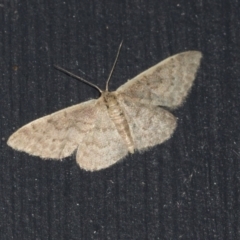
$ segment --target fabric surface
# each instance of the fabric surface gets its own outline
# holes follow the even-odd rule
[[[147,1],[99,1],[95,0],[71,1],[17,1],[0,1],[0,94],[1,98],[0,139],[0,240],[17,239],[52,239],[56,240],[101,239],[139,240],[150,239],[225,239],[232,240],[240,238],[240,94],[240,2],[236,0],[208,1],[204,0],[188,1],[151,0]],[[110,83],[110,90],[114,90],[131,78],[171,55],[188,50],[197,50],[203,52],[203,59],[193,87],[184,105],[172,113],[178,118],[178,126],[171,139],[143,153],[136,153],[127,157],[116,165],[102,171],[90,173],[80,169],[73,156],[60,161],[43,160],[12,149],[6,145],[7,138],[17,129],[33,120],[67,107],[100,96],[96,90],[54,69],[54,64],[62,67],[104,88],[121,40],[125,40]]]

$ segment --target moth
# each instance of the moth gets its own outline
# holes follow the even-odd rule
[[[121,86],[115,91],[112,92],[108,91],[108,84],[121,47],[120,45],[114,64],[106,84],[106,90],[102,90],[97,86],[58,67],[57,68],[81,80],[98,89],[101,95],[98,99],[94,99],[72,106],[35,120],[24,126],[11,135],[8,140],[7,144],[16,150],[23,151],[31,155],[38,156],[44,159],[62,159],[71,155],[76,149],[76,160],[80,167],[89,171],[95,171],[109,167],[125,157],[129,153],[133,153],[136,151],[142,151],[159,144],[169,139],[172,135],[176,127],[176,119],[167,109],[175,109],[181,105],[185,99],[193,83],[197,71],[199,67],[202,54],[198,51],[189,51],[180,53],[170,57],[141,73]]]

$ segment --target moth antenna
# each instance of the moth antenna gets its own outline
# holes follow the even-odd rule
[[[120,51],[122,46],[123,40],[122,40],[119,46],[117,54],[113,65],[108,78],[106,84],[106,91],[108,91],[108,87],[110,79],[112,75],[114,69],[117,62]]]
[[[85,83],[95,88],[101,93],[103,92],[98,86],[78,76],[60,67],[56,65],[54,65],[55,68],[68,75]]]

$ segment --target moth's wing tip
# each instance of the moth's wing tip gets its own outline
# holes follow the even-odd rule
[[[195,54],[200,60],[203,56],[202,52],[198,51],[194,51]]]
[[[175,55],[180,55],[178,54],[183,55],[190,55],[195,56],[199,58],[202,58],[203,55],[201,51],[195,50],[191,50],[184,52],[183,52]]]
[[[17,136],[17,132],[15,132],[8,138],[7,143],[7,145],[13,149],[17,150],[18,151],[23,151],[25,150],[20,147],[21,145],[20,146],[21,139],[20,141],[21,137],[19,139],[19,136]]]
[[[9,147],[14,148],[15,148],[14,145],[14,140],[13,142],[14,137],[14,133],[11,135],[10,135],[6,143]]]
[[[190,51],[188,52],[192,55],[194,55],[194,57],[198,59],[200,61],[203,56],[202,52],[200,51],[192,50],[194,51]]]
[[[26,140],[25,142],[26,137],[25,132],[26,134],[26,130],[28,130],[28,125],[25,126],[21,128],[20,128],[11,135],[10,136],[7,141],[7,145],[13,149],[21,152],[25,152],[31,155],[35,155],[30,151],[29,151],[27,144],[26,146]]]
[[[197,68],[199,67],[201,60],[203,56],[202,52],[194,50],[186,52],[188,54],[184,55],[187,56],[188,60],[186,61],[191,62],[197,65],[198,66]]]

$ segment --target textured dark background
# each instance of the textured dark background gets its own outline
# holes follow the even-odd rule
[[[132,240],[151,239],[240,239],[240,125],[240,4],[238,0],[220,1],[204,0],[172,1],[166,0],[102,1],[96,0],[70,1],[56,0],[24,1],[0,1],[0,93],[1,101],[0,138],[1,142],[0,155],[0,240],[17,239],[69,239],[111,239]],[[103,171],[91,173],[81,170],[76,163],[74,155],[62,161],[45,161],[11,149],[6,144],[7,139],[16,129],[35,119],[88,99],[98,97],[98,92],[86,85],[70,78],[53,68],[53,64],[57,64],[89,80],[103,88],[115,57],[118,46],[123,38],[124,44],[110,86],[113,90],[142,71],[171,55],[187,50],[201,50],[204,57],[193,88],[185,104],[174,113],[178,118],[178,128],[170,140],[141,154],[137,153],[128,157],[123,161]]]

